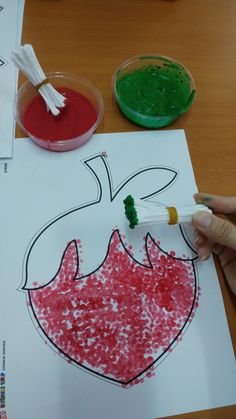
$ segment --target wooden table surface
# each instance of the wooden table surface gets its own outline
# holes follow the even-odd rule
[[[111,78],[117,67],[126,59],[139,54],[156,53],[174,58],[186,66],[192,74],[196,84],[197,96],[192,109],[167,129],[185,129],[197,184],[200,191],[224,195],[234,195],[236,179],[236,0],[61,0],[26,0],[23,27],[22,43],[31,43],[34,47],[44,71],[66,71],[79,74],[94,83],[100,91],[104,99],[105,111],[104,119],[98,129],[97,133],[132,131],[138,131],[142,129],[125,119],[119,111],[112,95]],[[217,269],[222,290],[230,330],[235,352],[236,352],[236,300],[226,285],[216,260]],[[181,415],[177,418],[194,419],[236,419],[236,405],[228,407]],[[23,136],[22,132],[17,128],[17,136]]]

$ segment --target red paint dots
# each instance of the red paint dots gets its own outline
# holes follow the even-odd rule
[[[171,346],[187,322],[191,321],[198,303],[194,304],[195,294],[195,280],[191,262],[175,259],[173,250],[169,255],[164,255],[151,239],[147,242],[148,256],[152,266],[144,266],[136,262],[130,255],[131,245],[126,252],[117,230],[112,235],[107,257],[102,266],[95,272],[83,278],[77,266],[77,245],[83,246],[79,240],[70,244],[65,252],[59,273],[55,279],[47,285],[41,288],[29,291],[32,307],[39,323],[44,332],[61,353],[67,356],[68,362],[74,362],[108,378],[113,379],[119,382],[136,384],[144,382],[142,375],[151,378],[154,374],[154,361],[165,351],[171,351]],[[76,272],[78,277],[74,280]]]

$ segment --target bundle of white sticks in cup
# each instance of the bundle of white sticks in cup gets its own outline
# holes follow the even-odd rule
[[[31,44],[26,44],[13,51],[11,56],[12,60],[15,64],[20,70],[30,81],[37,89],[40,94],[43,98],[46,104],[48,110],[55,116],[59,115],[61,110],[65,107],[67,99],[54,88],[47,78],[40,65],[37,58],[33,48]]]

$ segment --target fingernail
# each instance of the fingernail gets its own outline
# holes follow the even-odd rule
[[[207,229],[210,225],[212,221],[212,218],[210,214],[206,212],[202,211],[202,212],[199,211],[193,215],[193,220],[195,225],[200,227],[204,229]]]
[[[199,248],[198,251],[198,260],[200,261],[204,261],[208,259],[211,253],[209,249],[201,248]]]
[[[209,196],[201,196],[202,201],[207,202],[211,201],[213,198]]]
[[[208,259],[209,257],[209,255],[207,254],[203,254],[205,255],[198,256],[198,260],[200,261],[204,261]]]

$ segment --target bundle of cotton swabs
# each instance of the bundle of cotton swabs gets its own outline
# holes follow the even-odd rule
[[[65,105],[66,98],[55,89],[46,77],[39,63],[33,48],[31,44],[26,44],[21,46],[12,52],[12,56],[11,57],[16,66],[21,70],[35,87],[36,87],[46,103],[48,110],[55,116],[60,114],[60,109],[64,107]]]
[[[199,211],[203,211],[212,212],[209,208],[202,204],[198,204],[191,206],[181,207],[168,207],[160,206],[154,203],[140,199],[134,197],[129,195],[124,199],[125,210],[125,214],[130,224],[129,223],[130,228],[134,228],[136,225],[157,224],[163,223],[168,224],[173,224],[191,222],[193,214]]]

